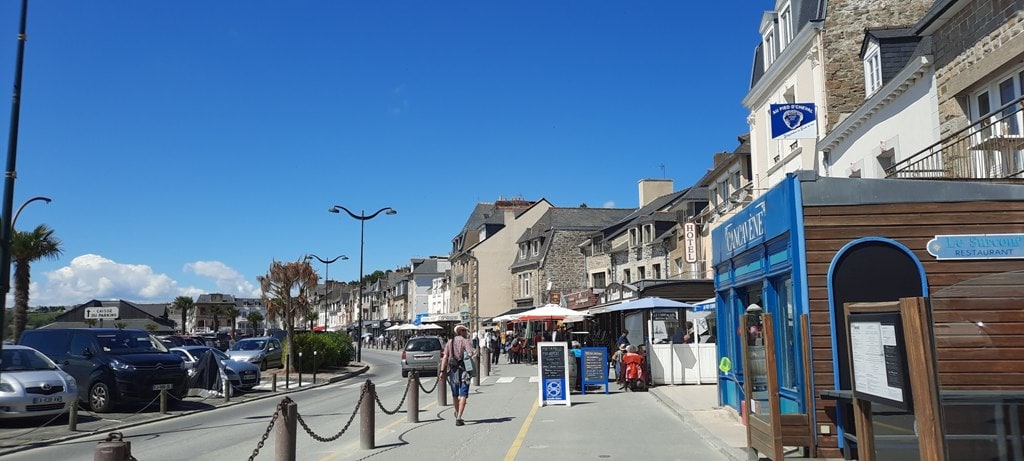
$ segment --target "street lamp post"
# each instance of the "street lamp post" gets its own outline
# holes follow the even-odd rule
[[[357,301],[357,357],[357,362],[361,362],[362,326],[362,302],[364,250],[365,224],[366,221],[374,218],[382,212],[391,215],[397,214],[397,211],[389,207],[382,208],[367,216],[363,210],[358,215],[343,206],[335,205],[327,211],[334,213],[339,213],[343,210],[351,217],[360,221],[360,257],[359,280],[359,291]]]
[[[349,258],[345,255],[340,255],[334,258],[326,260],[314,254],[309,254],[306,258],[307,260],[311,258],[318,260],[320,262],[325,264],[325,274],[324,281],[325,279],[324,308],[324,330],[326,331],[328,319],[328,314],[327,309],[329,302],[328,298],[329,292],[329,265],[338,260],[348,260]]]

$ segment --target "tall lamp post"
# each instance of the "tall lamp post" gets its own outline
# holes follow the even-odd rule
[[[312,258],[317,260],[325,265],[325,274],[324,281],[325,279],[324,308],[324,329],[326,332],[328,316],[327,307],[329,303],[328,294],[329,296],[329,265],[338,260],[348,260],[349,258],[345,255],[340,255],[334,258],[326,260],[314,254],[310,254],[305,257],[307,261]]]
[[[396,215],[397,211],[389,207],[382,208],[367,216],[363,210],[358,215],[343,206],[335,205],[327,211],[334,213],[339,213],[343,210],[351,217],[360,221],[360,245],[359,290],[357,301],[357,357],[357,362],[361,362],[362,326],[362,302],[363,280],[364,246],[365,228],[365,222],[378,216],[382,211],[389,215]]]

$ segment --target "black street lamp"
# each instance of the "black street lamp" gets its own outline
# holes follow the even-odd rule
[[[360,239],[360,257],[359,280],[359,289],[357,306],[358,310],[357,315],[357,362],[361,362],[362,326],[362,302],[363,280],[364,243],[365,231],[365,222],[374,218],[382,212],[385,212],[389,215],[396,215],[397,211],[389,207],[382,208],[367,216],[364,211],[357,215],[348,209],[339,205],[335,205],[327,211],[334,213],[339,213],[343,210],[351,217],[360,221],[361,230]]]
[[[328,314],[327,310],[328,305],[329,285],[329,266],[330,264],[339,260],[348,260],[349,258],[345,255],[340,255],[331,259],[324,259],[314,254],[309,254],[305,257],[307,261],[312,258],[317,260],[325,265],[325,275],[324,279],[325,283],[324,304],[324,329],[326,332],[328,320]]]

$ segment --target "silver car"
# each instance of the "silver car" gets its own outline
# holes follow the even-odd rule
[[[227,353],[232,359],[242,361],[258,364],[261,370],[265,370],[269,367],[283,367],[282,354],[282,347],[280,341],[272,337],[256,337],[243,339],[238,341],[228,349]]]
[[[223,371],[234,388],[242,390],[250,390],[260,383],[261,374],[258,366],[247,362],[233,360],[225,353],[213,347],[205,346],[182,346],[168,349],[169,351],[182,357],[189,372],[189,376],[193,375],[195,363],[208,351],[212,352],[222,366]]]
[[[59,415],[66,411],[67,406],[75,404],[78,397],[77,382],[73,377],[59,369],[56,364],[44,355],[33,348],[17,345],[4,345],[0,364],[0,419]]]
[[[439,337],[435,336],[420,336],[409,339],[401,355],[401,373],[403,377],[408,377],[409,371],[417,371],[421,376],[436,375],[441,363],[442,357],[442,343]]]

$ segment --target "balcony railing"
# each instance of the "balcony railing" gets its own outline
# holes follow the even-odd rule
[[[893,165],[885,170],[887,178],[916,179],[1024,180],[1024,96],[1005,105],[986,117],[900,162]]]

